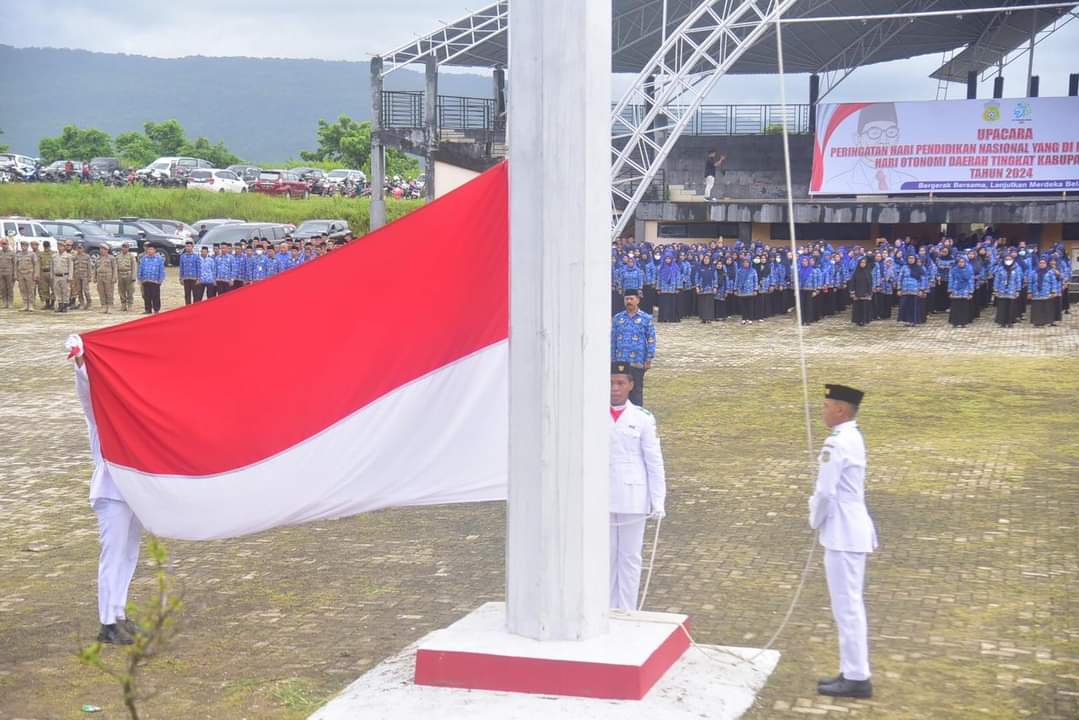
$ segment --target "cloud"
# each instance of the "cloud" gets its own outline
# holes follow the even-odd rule
[[[0,2],[0,42],[16,46],[64,47],[175,58],[186,55],[315,58],[331,60],[365,60],[372,54],[386,52],[486,4],[491,0],[409,0],[405,2],[321,0],[189,0],[177,3],[149,3],[138,0],[39,0],[38,2]],[[942,63],[938,55],[859,68],[826,99],[838,101],[892,99],[899,100],[926,100],[937,98],[937,82],[927,76]],[[1038,46],[1035,53],[1035,73],[1041,76],[1042,95],[1059,95],[1067,91],[1067,73],[1075,71],[1074,48],[1079,42],[1079,22],[1073,22]],[[778,80],[773,76],[734,76],[721,79],[709,102],[736,103],[778,103]],[[1006,96],[1024,95],[1027,63],[1024,58],[1005,69]],[[788,77],[788,101],[805,102],[808,96],[807,75]],[[948,98],[965,97],[965,88],[957,83],[948,86]],[[614,79],[615,97],[631,80],[625,76]],[[992,79],[980,85],[979,96],[991,96]]]

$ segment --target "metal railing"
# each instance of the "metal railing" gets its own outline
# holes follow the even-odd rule
[[[783,114],[781,105],[729,105],[702,105],[694,113],[682,134],[691,136],[732,135],[756,135],[781,132]],[[489,98],[439,95],[437,103],[438,123],[441,130],[500,130],[504,119],[497,118],[494,99]],[[382,98],[382,123],[384,128],[415,129],[423,128],[424,112],[423,91],[384,91]],[[787,105],[788,132],[798,134],[809,133],[810,105]],[[644,116],[646,109],[644,105],[631,105],[624,108],[623,115],[627,120],[634,121]]]
[[[732,105],[702,105],[692,115],[684,130],[682,135],[701,136],[757,135],[782,132],[784,112],[781,105]],[[809,104],[788,105],[786,115],[789,133],[797,134],[809,133]],[[624,108],[622,115],[629,122],[637,124],[646,113],[646,107],[642,105],[629,105]],[[661,120],[656,127],[667,124]],[[673,110],[677,112],[682,109],[676,106]]]
[[[438,127],[444,130],[494,130],[499,124],[495,109],[495,101],[490,98],[438,95],[436,108]],[[420,91],[384,91],[382,95],[382,126],[386,128],[409,129],[422,128],[424,123],[424,93]]]

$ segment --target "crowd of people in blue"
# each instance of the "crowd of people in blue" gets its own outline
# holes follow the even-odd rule
[[[244,285],[266,279],[315,259],[334,249],[335,241],[320,238],[302,245],[285,242],[276,247],[265,238],[247,243],[223,244],[214,245],[212,253],[206,245],[201,245],[196,254],[193,242],[188,242],[179,259],[179,277],[184,288],[185,304],[200,302],[204,297],[208,299]]]
[[[996,324],[1009,328],[1029,314],[1033,326],[1055,326],[1069,310],[1068,287],[1072,267],[1060,243],[1044,251],[1022,242],[1012,245],[1004,237],[994,238],[990,231],[958,244],[944,236],[937,243],[920,245],[908,239],[878,240],[875,248],[833,246],[823,241],[801,247],[797,257],[788,249],[738,241],[725,245],[722,238],[707,244],[656,245],[622,240],[612,246],[612,314],[622,311],[626,290],[640,294],[640,311],[653,316],[658,308],[658,322],[677,322],[692,315],[704,323],[735,318],[745,325],[793,312],[797,277],[804,325],[851,310],[851,322],[859,326],[893,318],[911,327],[923,324],[931,313],[946,313],[952,326],[966,327],[993,305]]]

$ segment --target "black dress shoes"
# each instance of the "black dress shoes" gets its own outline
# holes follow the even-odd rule
[[[843,674],[841,673],[835,676],[823,678],[818,679],[817,684],[818,686],[836,683],[844,679]]]
[[[835,682],[824,684],[818,686],[818,694],[835,697],[868,698],[872,698],[872,685],[870,680],[854,680],[842,678]]]
[[[132,638],[123,627],[115,623],[111,624],[101,624],[99,633],[96,640],[101,643],[119,645],[130,645],[134,642]]]

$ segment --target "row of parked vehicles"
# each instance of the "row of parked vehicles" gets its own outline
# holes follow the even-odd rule
[[[311,167],[273,169],[245,164],[232,165],[227,168],[215,168],[209,161],[190,157],[161,157],[141,169],[123,169],[118,158],[99,157],[85,163],[73,160],[58,160],[47,165],[39,164],[35,158],[4,152],[0,157],[0,182],[18,181],[29,182],[63,182],[77,180],[120,186],[135,184],[164,187],[181,187],[217,192],[245,193],[249,191],[289,198],[306,198],[312,195],[357,197],[366,194],[366,177],[363,171],[345,168],[328,171]]]
[[[95,257],[105,253],[117,253],[125,245],[135,252],[141,252],[151,246],[164,256],[169,264],[178,264],[180,254],[189,240],[197,246],[247,242],[257,238],[265,238],[276,244],[289,239],[300,242],[322,235],[340,242],[353,238],[347,221],[336,219],[308,219],[298,226],[283,223],[253,222],[230,218],[207,218],[192,225],[173,219],[127,217],[99,220],[77,219],[36,219],[21,217],[0,217],[0,233],[17,244],[22,239],[42,241],[51,239],[54,250],[58,243],[70,240],[83,245],[87,253]]]

